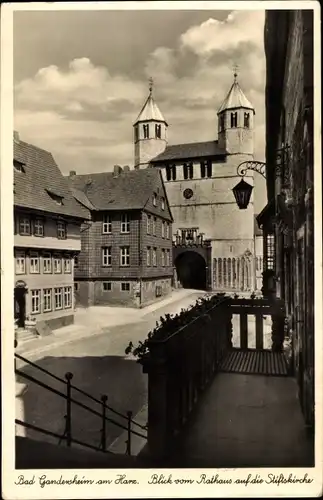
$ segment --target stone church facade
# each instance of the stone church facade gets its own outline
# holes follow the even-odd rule
[[[237,206],[231,189],[242,179],[237,174],[237,168],[240,163],[253,159],[255,110],[241,89],[235,73],[233,83],[217,114],[218,122],[218,140],[172,145],[167,144],[167,123],[153,98],[151,86],[148,97],[134,125],[135,169],[159,168],[162,173],[173,218],[173,261],[175,273],[175,283],[180,282],[182,286],[217,290],[250,291],[259,289],[261,285],[259,278],[259,263],[261,259],[262,245],[258,245],[259,231],[255,230],[255,220],[253,196],[247,209],[241,211]],[[249,184],[254,185],[253,171],[247,173],[246,180]]]

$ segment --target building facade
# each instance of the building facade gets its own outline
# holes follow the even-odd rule
[[[240,179],[237,173],[238,165],[253,158],[253,143],[255,110],[244,94],[235,75],[233,83],[218,112],[218,139],[206,142],[172,145],[167,145],[167,123],[153,98],[151,87],[149,96],[134,125],[135,157],[135,169],[148,166],[161,169],[174,222],[174,263],[177,273],[177,279],[185,286],[196,288],[243,291],[256,289],[258,282],[256,275],[254,217],[253,197],[246,211],[240,211],[236,205],[232,190]],[[253,185],[253,171],[246,175],[249,184]]]
[[[267,78],[266,95],[267,145],[266,155],[268,203],[258,218],[265,234],[264,263],[271,283],[266,288],[284,301],[287,321],[286,332],[292,339],[293,355],[293,368],[298,381],[299,396],[306,422],[310,428],[314,428],[314,219],[313,182],[314,178],[313,133],[313,10],[294,10],[292,11],[270,11],[266,12],[265,35],[265,45],[267,65]]]
[[[64,178],[50,153],[20,140],[16,132],[14,138],[14,249],[15,271],[14,306],[15,318],[19,331],[24,329],[28,321],[39,323],[43,320],[52,329],[74,322],[74,301],[73,297],[74,275],[74,258],[80,250],[80,227],[87,214],[75,201]]]
[[[78,304],[85,307],[93,305],[120,305],[138,307],[146,305],[171,292],[173,271],[172,264],[172,219],[162,178],[158,170],[131,170],[125,167],[115,166],[113,172],[85,175],[77,175],[72,171],[69,180],[72,191],[76,199],[91,212],[91,220],[82,226],[81,251],[75,266],[75,296]]]

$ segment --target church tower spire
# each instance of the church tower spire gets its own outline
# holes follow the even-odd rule
[[[168,125],[153,97],[153,79],[149,78],[149,94],[133,126],[134,128],[134,165],[136,169],[145,168],[149,165],[150,161],[165,150],[167,143],[167,129]]]
[[[255,109],[245,95],[238,82],[237,66],[234,66],[234,80],[228,93],[218,111],[218,142],[220,147],[224,149],[230,154],[242,154],[253,155],[254,144],[253,135]]]

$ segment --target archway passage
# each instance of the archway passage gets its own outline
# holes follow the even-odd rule
[[[204,259],[201,255],[196,252],[192,251],[185,251],[178,256],[175,261],[175,265],[178,279],[183,287],[184,288],[194,289],[201,290],[206,290],[206,263]]]

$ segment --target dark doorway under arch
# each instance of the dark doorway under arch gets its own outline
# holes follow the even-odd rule
[[[206,263],[204,259],[201,255],[196,252],[192,251],[186,251],[180,254],[179,254],[175,261],[175,265],[178,279],[183,287],[184,288],[194,289],[201,290],[206,290],[207,286],[206,279]]]

